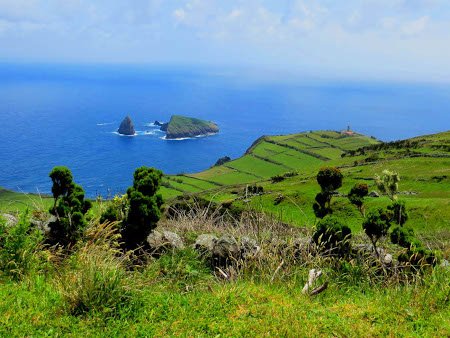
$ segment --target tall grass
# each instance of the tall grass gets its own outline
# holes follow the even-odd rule
[[[3,220],[0,219],[0,271],[16,280],[19,280],[32,273],[36,273],[45,268],[49,252],[44,250],[43,241],[44,237],[41,231],[35,228],[29,221],[28,212],[26,212],[19,217],[18,223],[9,225]]]
[[[117,223],[104,223],[106,224],[91,225],[86,234],[86,238],[66,260],[61,267],[55,279],[55,284],[66,303],[66,308],[71,314],[79,315],[91,312],[99,312],[106,316],[114,316],[122,311],[126,311],[138,301],[139,278],[131,269],[130,255],[120,252],[118,241],[120,237],[117,231]]]

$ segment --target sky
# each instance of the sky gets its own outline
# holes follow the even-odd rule
[[[450,82],[450,0],[444,0],[58,0],[0,0],[0,62],[86,63],[110,63],[184,65],[247,66],[289,70],[325,76]]]

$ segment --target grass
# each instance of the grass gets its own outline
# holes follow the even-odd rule
[[[30,194],[19,193],[4,189],[0,187],[0,212],[9,213],[15,213],[22,212],[28,209],[32,210],[37,208],[43,206],[47,208],[51,206],[53,199],[49,197],[44,195]]]
[[[5,300],[0,307],[0,311],[3,315],[0,320],[0,336],[38,335],[113,336],[207,336],[244,337],[267,336],[307,337],[324,336],[372,337],[391,336],[443,337],[449,334],[449,314],[441,294],[427,298],[428,293],[416,290],[412,287],[405,287],[394,290],[379,289],[364,293],[359,290],[330,289],[330,294],[312,298],[301,295],[299,288],[276,284],[272,286],[248,281],[241,281],[237,283],[221,283],[209,282],[209,288],[201,288],[184,293],[172,289],[167,283],[144,289],[141,295],[143,305],[131,319],[105,320],[94,314],[83,318],[57,314],[62,300],[49,285],[40,285],[32,285],[2,285],[1,294]],[[14,297],[4,297],[10,292],[16,293]],[[22,315],[26,314],[29,320],[24,321]],[[23,304],[17,313],[18,304]]]

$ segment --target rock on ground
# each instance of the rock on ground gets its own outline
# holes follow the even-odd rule
[[[184,244],[180,236],[175,233],[168,231],[158,232],[160,231],[154,231],[147,237],[147,241],[150,247],[156,252],[160,252],[169,250],[174,249],[184,249]]]

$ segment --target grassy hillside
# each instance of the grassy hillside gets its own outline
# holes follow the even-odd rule
[[[165,181],[166,188],[172,188],[172,192],[167,191],[165,196],[169,198],[173,196],[188,193],[202,192],[206,189],[202,184],[208,184],[207,190],[220,191],[222,187],[241,185],[269,180],[272,176],[281,175],[285,173],[294,171],[304,174],[313,174],[322,166],[327,164],[331,165],[338,161],[346,150],[353,149],[380,143],[375,139],[362,135],[347,136],[337,132],[323,131],[312,132],[282,136],[262,137],[247,151],[245,155],[235,160],[199,173],[168,177]],[[179,185],[173,184],[174,179],[178,181]],[[193,178],[197,184],[192,183]]]
[[[48,197],[44,195],[30,194],[19,193],[4,189],[0,187],[0,213],[15,213],[24,211],[27,209],[48,209],[50,206],[53,200]]]
[[[367,183],[371,191],[376,191],[374,176],[387,168],[400,173],[400,198],[405,200],[410,212],[409,224],[422,236],[434,241],[450,243],[450,132],[424,136],[398,142],[382,143],[372,138],[357,134],[350,136],[331,131],[317,131],[291,135],[263,137],[253,144],[243,157],[199,173],[165,177],[164,182],[166,186],[163,192],[167,199],[182,195],[195,195],[244,209],[250,207],[269,213],[289,224],[312,227],[316,220],[311,206],[319,189],[315,176],[321,166],[336,166],[342,169],[344,177],[343,187],[338,190],[342,195],[346,195],[354,184],[360,182]],[[334,214],[345,219],[353,231],[360,232],[363,219],[345,196],[334,198]],[[383,196],[379,198],[367,198],[367,209],[379,206],[385,206],[391,202]],[[245,188],[252,183],[264,188],[264,194],[256,196],[245,196]],[[282,176],[288,173],[296,173],[295,176],[283,178],[281,182],[274,183],[271,178],[275,176]]]

